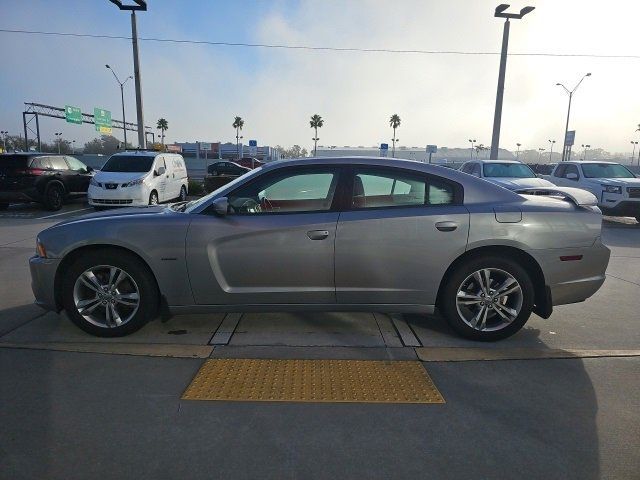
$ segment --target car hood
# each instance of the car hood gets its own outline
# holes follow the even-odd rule
[[[98,212],[87,214],[58,223],[50,228],[55,228],[60,226],[73,224],[81,222],[94,221],[111,220],[124,217],[128,217],[134,215],[143,216],[173,214],[179,214],[165,205],[157,205],[155,206],[145,206],[124,208],[120,209],[120,208]]]
[[[588,178],[587,180],[594,183],[599,184],[604,184],[618,186],[623,186],[640,187],[640,178]]]
[[[124,183],[141,178],[145,177],[150,172],[109,172],[97,171],[94,177],[95,181],[103,183]]]
[[[508,189],[511,190],[518,190],[524,188],[547,187],[554,187],[554,184],[547,180],[539,178],[506,178],[484,177],[485,180]]]

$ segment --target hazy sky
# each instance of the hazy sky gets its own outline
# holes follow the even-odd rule
[[[309,116],[318,112],[325,120],[319,145],[371,146],[391,139],[388,117],[395,112],[403,119],[397,134],[403,146],[423,146],[429,143],[452,147],[467,147],[469,137],[490,145],[499,55],[440,55],[309,51],[140,42],[145,119],[152,126],[161,115],[170,122],[166,141],[234,141],[233,117],[240,114],[245,120],[244,138],[256,138],[260,144],[312,145]],[[149,11],[138,14],[138,30],[141,37],[342,47],[499,52],[503,22],[492,15],[497,1],[474,0],[322,1],[191,1],[149,0]],[[514,150],[517,141],[525,148],[548,147],[548,139],[562,140],[568,98],[557,82],[572,88],[584,73],[591,72],[574,97],[570,128],[577,130],[576,144],[586,143],[615,152],[627,152],[640,118],[640,59],[509,56],[500,147]],[[0,72],[0,127],[15,134],[22,130],[21,112],[25,101],[62,106],[72,103],[91,113],[94,106],[110,109],[120,119],[120,91],[104,63],[110,63],[122,78],[132,73],[131,41],[43,36],[1,33],[2,65]],[[510,53],[552,53],[638,55],[638,26],[640,22],[640,2],[633,0],[604,2],[592,0],[544,0],[512,3],[512,10],[531,4],[537,8],[522,20],[511,21]],[[130,17],[106,0],[0,0],[0,28],[122,35],[130,35]],[[80,143],[96,135],[89,125],[77,126],[45,117],[41,123],[43,139],[50,140],[56,130]],[[127,120],[135,120],[134,90],[131,83],[126,86]]]

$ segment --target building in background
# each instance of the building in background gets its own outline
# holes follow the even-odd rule
[[[179,148],[184,158],[207,159],[216,159],[233,160],[238,158],[238,153],[240,153],[240,157],[245,157],[249,156],[249,147],[240,143],[239,149],[236,144],[230,142],[226,143],[197,141],[195,142],[177,142],[167,147],[177,150]],[[258,146],[256,155],[254,157],[263,162],[269,162],[281,159],[280,153],[274,148],[270,146]]]
[[[366,147],[362,146],[355,147],[347,146],[317,146],[317,157],[371,156],[376,157],[382,156],[381,155],[379,146]],[[471,152],[470,148],[455,148],[439,147],[436,153],[432,154],[432,163],[443,164],[449,163],[454,164],[459,164],[471,159]],[[395,150],[395,158],[424,162],[428,162],[429,156],[425,147],[413,147],[397,146]],[[515,156],[507,150],[499,149],[499,159],[515,159]],[[480,152],[474,151],[474,159],[479,153],[479,158],[484,159],[488,154],[488,150]],[[387,158],[391,158],[391,149],[387,154]]]

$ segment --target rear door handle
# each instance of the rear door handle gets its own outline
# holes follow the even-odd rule
[[[325,230],[312,230],[307,232],[307,236],[312,240],[321,240],[326,239],[329,235],[329,231]]]
[[[450,221],[441,221],[443,222],[438,222],[434,225],[439,231],[448,232],[453,231],[457,229],[458,225],[456,222]]]

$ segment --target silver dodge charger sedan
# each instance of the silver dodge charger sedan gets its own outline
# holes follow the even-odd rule
[[[64,309],[77,327],[97,336],[120,336],[133,332],[158,315],[234,311],[363,311],[432,313],[437,308],[457,333],[475,340],[494,340],[511,336],[523,326],[533,312],[548,319],[553,306],[583,301],[596,292],[604,281],[610,252],[601,242],[601,215],[593,195],[581,190],[557,187],[543,195],[521,195],[461,172],[411,161],[361,157],[300,159],[270,163],[248,173],[197,201],[96,213],[63,222],[42,231],[37,237],[37,254],[29,260],[36,304],[58,312]]]

